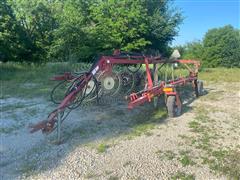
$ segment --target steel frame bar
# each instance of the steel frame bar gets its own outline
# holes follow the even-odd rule
[[[166,93],[162,89],[166,86],[164,85],[169,85],[175,87],[183,85],[190,82],[196,82],[197,78],[197,74],[200,64],[198,61],[190,60],[177,60],[174,62],[178,62],[182,64],[186,65],[186,66],[190,73],[189,76],[185,77],[182,77],[177,79],[164,82],[159,85],[152,87],[152,79],[150,74],[150,70],[148,65],[148,61],[145,62],[146,66],[146,74],[149,86],[148,84],[147,88],[148,87],[145,91],[137,93],[135,93],[128,98],[126,99],[130,99],[128,106],[129,109],[133,109],[135,107],[145,103],[146,102],[151,102],[151,99],[156,96],[159,96],[165,93],[167,95],[167,96],[172,95],[176,96],[177,105],[179,106],[181,105],[180,100],[179,94],[175,91],[175,92]],[[195,67],[195,69],[192,69],[187,65],[185,63],[189,64],[193,64]]]

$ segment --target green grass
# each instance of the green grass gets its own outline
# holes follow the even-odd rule
[[[175,68],[173,72],[172,69],[170,66],[168,66],[161,68],[161,71],[159,72],[159,76],[161,77],[158,77],[162,80],[171,80],[173,76],[175,78],[179,77],[183,77],[189,75],[189,73],[187,69],[180,67],[176,69]]]
[[[130,134],[129,135],[129,139],[130,137],[139,136],[143,134],[147,133],[151,130],[154,129],[154,124],[138,124],[140,125],[135,125]]]
[[[22,164],[19,170],[21,173],[21,174],[25,174],[23,175],[27,177],[33,175],[35,173],[36,169],[36,164],[35,166],[36,160],[35,162],[29,163],[30,162]]]
[[[208,122],[210,119],[208,116],[208,112],[209,113],[207,109],[206,111],[206,108],[202,106],[197,106],[195,112],[196,110],[195,116],[195,120],[199,122],[204,123]]]
[[[128,161],[124,163],[123,166],[124,167],[126,167],[132,164],[134,162],[130,161]]]
[[[197,138],[193,139],[192,140],[192,144],[198,145],[198,148],[204,148],[209,146],[210,140],[213,137],[210,135],[212,132],[212,131],[207,123],[208,122],[212,122],[208,115],[209,112],[208,111],[205,107],[201,106],[197,106],[195,110],[195,116],[194,120],[190,121],[188,124],[191,131],[197,133]]]
[[[107,148],[109,148],[109,145],[102,143],[97,146],[97,151],[98,153],[102,153],[106,152]]]
[[[224,68],[218,67],[220,68],[201,68],[199,71],[198,75],[198,79],[204,80],[206,84],[210,83],[211,82],[217,83],[218,82],[240,82],[239,80],[240,74],[240,68]],[[159,79],[163,80],[163,81],[167,79],[168,80],[172,79],[172,75],[174,76],[174,78],[187,76],[189,75],[189,71],[182,65],[181,64],[178,68],[174,69],[174,73],[172,74],[172,69],[169,64],[169,66],[165,66],[158,72],[159,76]],[[145,66],[142,66],[142,70],[145,70]],[[152,67],[151,64],[150,67]]]
[[[87,134],[86,128],[85,130],[83,127],[76,127],[78,128],[74,128],[71,132],[71,134],[78,134],[76,135],[80,136],[78,135],[83,136]]]
[[[0,72],[1,94],[1,98],[10,97],[14,97],[31,98],[41,96],[48,96],[55,83],[49,80],[52,77],[57,74],[61,74],[65,72],[71,71],[71,72],[75,71],[79,71],[83,69],[87,69],[88,64],[77,64],[59,63],[51,64],[51,63],[43,65],[34,65],[15,63],[2,63],[0,66]]]
[[[48,156],[41,156],[46,152],[48,151],[49,153],[49,148],[52,148],[52,145],[49,144],[49,141],[48,143],[37,145],[33,147],[25,152],[24,156],[20,157],[19,163],[20,161],[21,163],[18,170],[26,178],[30,176],[33,176],[38,173],[42,171],[46,171],[51,163],[54,161],[56,161],[56,157]],[[41,157],[41,160],[39,160],[39,157]]]
[[[2,112],[7,111],[15,110],[20,108],[24,108],[28,106],[27,105],[20,103],[15,103],[17,104],[13,104],[2,106],[1,109]]]
[[[44,65],[40,65],[15,63],[0,63],[0,75],[1,93],[0,98],[11,97],[16,97],[31,98],[40,96],[47,97],[55,83],[49,80],[52,76],[66,72],[80,71],[87,70],[90,66],[89,64],[83,63],[72,64],[68,63],[49,63]],[[199,78],[203,80],[209,81],[222,82],[239,82],[240,73],[240,69],[238,68],[229,69],[225,68],[214,68],[210,69],[206,69],[202,70],[199,74]],[[165,73],[168,79],[172,76],[170,67],[164,67],[160,72],[161,79],[165,81]],[[182,75],[183,77],[189,73],[185,69],[181,69],[176,69],[174,73],[175,77]]]
[[[181,163],[183,167],[192,165],[197,164],[193,161],[193,157],[192,157],[188,154],[191,152],[187,151],[182,151],[179,153],[178,154],[173,152],[174,151],[169,150],[165,151],[158,150],[156,153],[162,161],[163,160],[165,159],[168,160],[178,159],[180,163]]]
[[[88,172],[85,176],[86,179],[94,179],[98,177],[98,174],[97,174],[93,172]]]
[[[217,132],[211,127],[215,122],[208,117],[208,112],[212,110],[204,107],[197,107],[195,111],[196,116],[195,116],[194,120],[189,123],[189,127],[196,133],[194,138],[192,138],[192,143],[191,145],[197,149],[201,149],[203,151],[202,162],[203,164],[207,164],[211,170],[217,173],[221,173],[231,179],[240,179],[240,151],[236,149],[231,149],[228,147],[217,149],[211,144],[219,138],[219,132]],[[191,164],[191,159],[185,152],[180,160],[183,166]]]
[[[186,153],[184,154],[182,154],[179,159],[179,160],[181,163],[183,167],[188,166],[196,164],[195,163],[190,156]]]
[[[239,82],[240,72],[240,68],[201,68],[199,72],[199,79],[211,82]],[[160,78],[161,80],[170,79],[172,78],[172,70],[170,66],[167,66],[160,69],[162,70],[159,73]],[[174,70],[174,74],[173,74],[175,78],[181,76],[185,76],[189,75],[189,73],[187,69],[182,65],[179,68],[175,69]],[[145,66],[143,66],[142,69],[145,70]]]
[[[117,176],[110,176],[108,180],[118,180],[121,179]]]
[[[239,80],[240,74],[240,68],[206,68],[199,72],[199,79],[205,80],[205,81],[222,82],[240,82]]]
[[[2,128],[1,126],[0,129],[0,134],[3,134],[1,133],[6,134],[12,133],[12,132],[17,130],[21,128],[22,127],[24,126],[22,125],[17,125],[19,126],[15,125],[14,126]]]
[[[109,175],[113,173],[115,171],[109,170],[105,170],[104,173],[105,175]]]
[[[220,101],[221,100],[223,95],[224,95],[224,92],[220,91],[222,92],[210,92],[204,96],[200,98],[202,98],[202,100]]]
[[[198,122],[196,121],[192,121],[188,123],[190,128],[191,128],[191,131],[194,132],[202,132],[205,130],[200,126],[202,125]]]
[[[204,80],[210,82],[240,82],[239,80],[240,74],[240,68],[203,68],[205,69],[200,69],[199,74],[199,79]],[[169,67],[163,67],[159,73],[159,74],[161,78],[159,79],[165,80],[165,78],[170,79],[172,78],[172,69]],[[177,77],[182,76],[186,76],[190,74],[186,68],[181,68],[182,66],[181,67],[174,70],[174,76]]]
[[[173,151],[169,150],[165,151],[159,150],[157,151],[156,152],[156,153],[159,157],[161,159],[173,160],[176,156],[176,155]]]
[[[192,132],[196,133],[197,136],[191,138],[191,145],[195,146],[197,149],[201,149],[208,152],[209,151],[211,150],[211,140],[216,139],[218,138],[215,132],[213,132],[213,131],[206,122],[207,122],[211,121],[207,114],[208,114],[208,112],[205,108],[201,107],[196,107],[198,108],[194,111],[196,115],[194,120],[188,123],[189,127],[190,128]]]
[[[192,174],[188,174],[184,172],[178,171],[178,172],[170,178],[173,180],[194,180],[195,178],[196,177]]]
[[[207,157],[202,157],[203,162],[204,164],[208,164],[210,168],[211,169],[216,172],[220,172],[224,175],[226,175],[231,179],[236,179],[236,180],[240,178],[240,151],[228,149],[229,150],[224,149],[225,150],[221,149],[210,152],[212,153]]]
[[[48,143],[35,145],[35,146],[25,152],[24,156],[20,157],[20,160],[22,163],[20,170],[23,174],[24,173],[28,172],[35,173],[39,170],[47,170],[47,164],[51,163],[53,159],[51,159],[56,157],[43,156],[41,155],[50,150],[48,149],[53,147],[52,146],[49,142],[51,141],[48,141]],[[39,164],[39,157],[41,157],[41,162],[40,162],[43,166],[40,167]]]
[[[25,108],[24,113],[25,115],[25,113],[31,116],[34,116],[38,114],[39,113],[37,108]]]
[[[156,125],[167,117],[167,113],[165,109],[166,108],[160,108],[156,110],[154,108],[150,107],[147,107],[141,111],[137,114],[133,114],[135,115],[132,117],[131,118],[132,124],[133,122],[131,130],[127,133],[127,137],[128,139],[132,139],[137,136],[145,135],[150,136],[152,135],[151,130],[155,128]]]

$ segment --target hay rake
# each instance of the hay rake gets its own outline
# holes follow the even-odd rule
[[[198,70],[200,66],[200,62],[193,60],[170,60],[164,59],[159,56],[146,56],[141,54],[121,52],[117,50],[112,56],[101,56],[91,67],[89,71],[76,73],[72,73],[68,72],[58,76],[53,77],[52,80],[60,82],[53,88],[51,95],[51,100],[56,104],[58,104],[57,108],[48,115],[47,119],[29,127],[31,128],[30,132],[32,133],[40,130],[44,133],[49,133],[58,128],[58,139],[60,139],[60,133],[61,125],[71,111],[87,103],[94,102],[98,102],[105,97],[124,97],[128,102],[128,108],[131,109],[147,102],[155,102],[158,97],[164,95],[169,117],[174,117],[181,114],[182,107],[182,103],[176,88],[179,86],[183,86],[191,82],[197,97],[202,90],[202,82],[198,80]],[[174,78],[173,73],[171,80],[159,81],[159,72],[163,66],[168,65],[173,66],[177,64],[183,64],[189,72],[187,76]]]

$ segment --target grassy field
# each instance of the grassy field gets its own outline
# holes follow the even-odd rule
[[[240,82],[240,78],[239,80],[240,74],[240,68],[206,68],[208,69],[203,69],[199,74],[199,79],[201,79],[210,82]]]
[[[89,67],[89,64],[76,64],[60,63],[41,65],[31,65],[25,64],[9,63],[6,64],[0,64],[0,74],[1,90],[1,94],[0,98],[10,97],[14,97],[29,98],[40,96],[44,97],[48,96],[48,95],[52,88],[55,83],[49,79],[57,74],[61,74],[65,72],[74,71],[78,72]]]
[[[53,86],[55,82],[48,80],[52,77],[57,74],[62,74],[60,73],[71,71],[71,72],[76,71],[82,71],[87,69],[91,66],[89,64],[85,64],[77,63],[79,64],[59,63],[49,64],[38,66],[40,65],[33,65],[13,63],[5,63],[7,64],[2,63],[0,66],[0,76],[1,90],[1,94],[0,98],[11,97],[15,97],[30,98],[38,96],[47,97]],[[240,69],[238,68],[229,69],[225,68],[214,68],[210,69],[203,69],[199,74],[199,79],[204,80],[208,82],[239,82],[240,73]],[[188,71],[184,70],[176,70],[175,75],[186,75]],[[166,68],[162,70],[166,70],[168,75],[171,76],[171,70]],[[164,73],[161,75],[164,76]]]

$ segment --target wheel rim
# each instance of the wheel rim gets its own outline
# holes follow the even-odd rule
[[[99,77],[101,84],[101,88],[104,94],[107,94],[112,96],[117,94],[119,92],[120,86],[120,78],[117,74],[113,73],[105,73],[103,72]]]
[[[93,92],[96,87],[95,88],[95,84],[93,80],[90,80],[88,83],[86,89],[86,93],[85,91],[86,95],[87,95],[92,92]]]
[[[114,78],[112,77],[105,77],[103,81],[103,85],[106,90],[113,90],[115,83]]]

